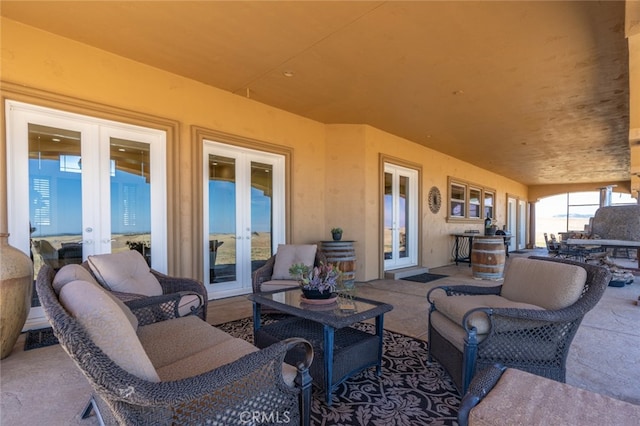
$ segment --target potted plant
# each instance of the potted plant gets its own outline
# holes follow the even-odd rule
[[[291,265],[289,273],[297,278],[303,293],[307,299],[327,299],[333,296],[336,290],[337,285],[341,275],[341,271],[333,264],[330,263],[326,264],[322,263],[318,266],[312,268],[300,263]]]
[[[339,241],[341,240],[343,231],[342,228],[338,227],[335,227],[331,229],[332,237],[334,241]]]

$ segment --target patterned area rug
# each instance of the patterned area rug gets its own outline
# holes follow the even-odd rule
[[[460,398],[452,382],[442,367],[436,362],[429,364],[427,360],[427,346],[426,342],[385,330],[382,375],[377,377],[374,368],[370,368],[345,381],[334,391],[332,403],[330,407],[325,404],[323,391],[314,386],[311,419],[311,425],[393,425],[397,426],[432,425],[457,425],[457,414],[460,402]],[[247,318],[216,326],[235,336],[253,343],[251,318]],[[373,332],[373,325],[359,322],[356,327],[364,331]],[[272,317],[264,322],[274,321]]]
[[[427,273],[422,273],[424,274],[413,275],[415,276],[410,276],[402,278],[400,279],[404,280],[423,283],[427,283],[435,280],[447,277],[447,275]]]
[[[48,327],[48,328],[39,329],[27,331],[24,348],[25,351],[40,348],[54,345],[59,343],[53,332],[52,328]]]

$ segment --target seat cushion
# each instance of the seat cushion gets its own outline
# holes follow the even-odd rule
[[[134,250],[128,250],[123,252],[89,256],[87,260],[91,270],[100,284],[106,288],[112,291],[141,294],[147,296],[155,296],[163,294],[162,288],[156,277],[152,274],[148,265],[141,254]]]
[[[433,292],[433,302],[437,310],[462,328],[464,314],[475,308],[483,307],[488,308],[505,308],[528,309],[542,310],[543,308],[530,304],[515,302],[497,295],[470,295],[448,296],[445,293]],[[477,312],[467,317],[467,326],[476,328],[478,334],[485,334],[489,332],[490,328],[490,321],[488,316],[481,312]]]
[[[156,369],[160,369],[181,359],[189,357],[202,351],[213,345],[219,344],[234,339],[231,335],[209,324],[196,316],[188,316],[141,326],[138,330],[138,337],[149,358]]]
[[[260,350],[248,342],[238,338],[232,338],[232,339],[213,345],[199,352],[187,357],[178,360],[159,369],[158,374],[162,381],[171,381],[191,377],[208,372],[219,367],[233,362],[245,355]],[[282,366],[283,379],[286,384],[293,387],[297,372],[296,368],[284,362]]]
[[[193,294],[189,294],[184,296],[180,299],[178,309],[180,316],[184,316],[189,314],[192,312],[191,309],[192,307],[196,309],[200,307],[202,304],[201,298],[197,295]]]
[[[539,306],[549,310],[556,310],[570,306],[579,299],[583,291],[587,275],[585,269],[579,266],[548,261],[524,258],[514,258],[510,263],[506,272],[500,295],[512,301],[527,303]]]
[[[464,341],[466,337],[466,334],[464,330],[460,325],[455,323],[445,316],[437,311],[433,311],[430,316],[431,326],[436,330],[448,341],[452,344],[462,353],[464,352]],[[486,338],[486,334],[478,334],[477,337],[478,342],[482,341]]]
[[[110,295],[103,289],[90,282],[76,280],[68,283],[61,288],[60,295],[60,302],[85,330],[94,343],[115,363],[127,372],[142,379],[154,382],[161,381],[155,369],[140,342],[133,327],[128,320],[126,315]]]
[[[298,281],[294,280],[271,280],[265,282],[261,284],[260,291],[265,292],[271,291],[288,289],[294,287],[298,287],[299,285]]]
[[[294,264],[301,263],[312,268],[314,265],[317,248],[317,244],[303,245],[299,245],[279,244],[276,254],[275,262],[271,279],[274,280],[294,280],[297,278],[291,276],[288,269]]]

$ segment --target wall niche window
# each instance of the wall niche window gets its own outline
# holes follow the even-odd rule
[[[449,195],[448,199],[449,205],[449,209],[447,219],[451,221],[481,222],[488,216],[494,219],[495,189],[486,188],[481,185],[449,177],[448,182]]]

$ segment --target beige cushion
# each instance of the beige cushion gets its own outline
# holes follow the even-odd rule
[[[56,274],[53,281],[53,287],[58,296],[62,287],[71,282],[79,280],[91,283],[110,297],[119,307],[124,313],[134,329],[137,330],[139,324],[137,318],[130,309],[119,299],[110,293],[106,291],[99,285],[95,279],[87,269],[78,264],[69,264],[60,269]]]
[[[211,346],[233,339],[231,335],[209,324],[196,316],[188,316],[141,326],[138,330],[138,337],[149,358],[154,366],[158,369],[204,350]]]
[[[544,308],[530,304],[515,302],[497,295],[470,295],[446,296],[446,294],[434,292],[432,298],[437,310],[456,324],[462,327],[464,315],[469,311],[475,308],[483,307],[492,308],[506,308],[529,309],[540,310]],[[476,328],[478,334],[485,334],[489,332],[490,328],[490,322],[488,316],[481,312],[476,312],[467,318],[467,326]]]
[[[196,309],[202,305],[201,298],[197,295],[193,294],[189,294],[184,296],[180,299],[178,309],[180,316],[187,315],[191,313],[191,307],[197,308]]]
[[[637,425],[640,418],[640,406],[628,403],[516,369],[509,368],[503,374],[495,386],[476,407],[469,412],[469,426],[534,425]]]
[[[141,254],[134,250],[128,250],[123,252],[99,255],[89,256],[87,260],[91,270],[96,277],[99,283],[109,290],[121,292],[134,293],[149,296],[163,295],[162,287],[156,277],[152,274],[148,265]]]
[[[298,287],[299,285],[298,281],[294,280],[270,280],[262,283],[260,287],[260,291],[265,292],[279,290],[288,289],[294,287]]]
[[[506,272],[501,292],[502,296],[513,301],[527,303],[539,306],[549,310],[555,310],[567,307],[576,302],[581,296],[587,276],[585,269],[576,265],[572,265],[548,261],[523,258],[514,258],[510,263]]]
[[[258,350],[255,346],[239,338],[232,338],[221,343],[210,346],[199,352],[189,356],[181,358],[170,364],[158,369],[158,373],[162,381],[176,380],[194,376],[214,369],[226,364],[230,363],[247,354]]]
[[[294,245],[280,244],[277,250],[273,272],[271,279],[274,280],[291,280],[296,279],[289,274],[289,268],[294,264],[301,263],[310,267],[314,267],[315,258],[317,249],[317,245],[313,244],[309,245]]]
[[[155,382],[161,380],[141,344],[134,329],[123,311],[105,291],[92,283],[78,280],[67,283],[60,291],[60,302],[82,326],[87,332],[93,341],[109,358],[126,371],[142,379]]]
[[[66,284],[72,281],[80,280],[94,283],[98,285],[97,281],[87,269],[78,264],[68,264],[61,268],[56,274],[52,284],[55,292],[59,295],[61,288]]]
[[[433,311],[430,317],[432,327],[448,341],[456,347],[460,352],[464,352],[464,341],[466,337],[466,334],[463,328],[458,325],[442,314],[437,311]],[[486,334],[478,334],[477,337],[478,342],[482,341],[486,338]]]
[[[238,338],[233,338],[220,343],[216,344],[190,356],[179,359],[170,364],[158,369],[158,374],[162,381],[171,381],[191,377],[208,372],[222,366],[233,362],[247,354],[258,351],[258,348],[247,342]],[[282,369],[284,382],[288,385],[293,387],[297,373],[297,369],[289,364],[283,363]]]

